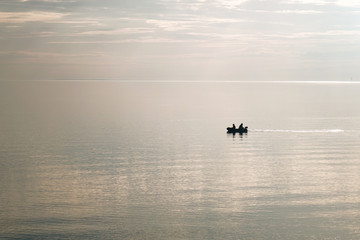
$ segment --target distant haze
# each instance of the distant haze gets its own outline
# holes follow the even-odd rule
[[[0,81],[13,80],[96,79],[137,80],[271,80],[329,80],[346,81],[359,79],[360,45],[360,1],[348,0],[169,0],[0,0]]]

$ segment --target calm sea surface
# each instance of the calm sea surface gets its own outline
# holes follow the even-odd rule
[[[127,83],[97,81],[93,82],[32,82],[0,83],[0,239],[278,239],[360,239],[360,84],[351,83]],[[226,128],[234,123],[238,126],[242,122],[249,127],[249,134],[226,134]]]

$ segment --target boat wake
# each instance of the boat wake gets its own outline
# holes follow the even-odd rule
[[[340,129],[329,129],[311,130],[284,130],[268,129],[264,130],[258,129],[256,129],[252,131],[259,132],[271,132],[288,133],[337,133],[344,132],[344,130]]]

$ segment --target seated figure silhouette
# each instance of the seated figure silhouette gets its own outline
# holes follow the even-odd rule
[[[232,125],[232,127],[228,127],[227,130],[228,133],[234,133],[232,134],[238,133],[242,134],[243,133],[247,133],[248,131],[248,127],[246,127],[248,126],[244,127],[242,122],[239,126],[239,128],[236,128],[235,124]]]

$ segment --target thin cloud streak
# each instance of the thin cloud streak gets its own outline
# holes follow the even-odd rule
[[[43,2],[56,3],[71,2],[77,2],[74,0],[19,0],[19,2]]]
[[[360,2],[356,0],[335,0],[331,1],[327,0],[284,0],[286,1],[282,1],[282,3],[291,4],[300,4],[319,5],[335,5],[347,7],[360,7]]]
[[[17,23],[38,22],[50,22],[52,21],[61,19],[68,15],[63,13],[53,12],[34,11],[32,12],[0,12],[0,23]]]
[[[40,52],[22,51],[10,51],[4,52],[6,51],[0,51],[0,55],[15,55],[20,56],[39,57],[83,57],[96,56],[100,56],[105,55],[102,53],[94,53],[70,54],[61,53],[47,52]]]
[[[153,33],[154,31],[154,29],[150,28],[120,28],[122,29],[108,30],[104,30],[92,31],[82,32],[77,35],[129,35],[136,34]]]

